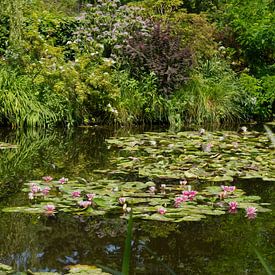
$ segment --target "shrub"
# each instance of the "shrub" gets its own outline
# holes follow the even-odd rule
[[[275,95],[274,91],[275,89],[275,76],[266,76],[261,79],[257,79],[254,77],[247,74],[243,73],[240,78],[241,87],[244,95],[243,105],[245,110],[245,112],[248,118],[267,119],[271,118],[274,111]]]
[[[131,37],[132,33],[137,30],[142,30],[147,33],[147,25],[142,16],[142,9],[133,6],[133,7],[122,5],[119,0],[103,0],[101,1],[95,1],[95,4],[88,4],[82,14],[78,18],[79,27],[76,32],[76,37],[75,41],[78,45],[78,47],[89,51],[89,45],[96,43],[102,44],[104,48],[103,56],[108,58],[111,57],[115,58],[121,47],[129,37]]]
[[[152,123],[156,123],[163,122],[167,120],[166,104],[166,100],[158,94],[157,85],[157,80],[153,73],[151,74],[140,77],[140,81],[130,77],[129,73],[125,71],[126,72],[117,72],[117,82],[119,86],[120,90],[120,96],[118,97],[117,108],[118,112],[117,119],[120,123],[125,124],[130,124],[143,122]]]
[[[153,72],[158,81],[158,89],[165,94],[168,94],[181,85],[188,79],[189,72],[192,65],[192,54],[189,48],[182,45],[180,36],[173,35],[170,27],[162,27],[160,23],[154,25],[154,29],[147,35],[141,32],[136,32],[130,40],[129,38],[127,45],[124,49],[125,56],[129,64],[132,75],[138,79],[140,75],[149,74]]]
[[[250,68],[254,74],[258,74],[259,70],[262,66],[274,64],[275,52],[275,31],[274,26],[275,22],[274,11],[274,5],[273,1],[267,0],[246,0],[242,1],[238,0],[229,0],[224,6],[217,19],[221,31],[226,39],[223,42],[224,46],[233,46],[236,53],[236,58]],[[227,43],[229,40],[230,44]]]

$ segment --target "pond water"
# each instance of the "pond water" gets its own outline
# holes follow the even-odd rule
[[[260,196],[262,202],[272,203],[268,207],[272,212],[258,213],[257,219],[249,220],[240,213],[232,215],[210,216],[199,221],[176,223],[134,219],[130,274],[267,274],[255,253],[255,246],[270,267],[275,266],[275,225],[274,218],[275,186],[274,181],[264,181],[260,179],[234,179],[234,186],[245,191],[247,195]],[[84,216],[61,212],[51,216],[37,214],[9,213],[0,212],[0,263],[9,265],[18,271],[56,271],[62,273],[67,265],[82,264],[104,266],[117,270],[121,270],[125,239],[127,232],[127,221],[118,215]],[[50,175],[56,179],[63,177],[85,181],[94,179],[94,171],[108,169],[115,154],[122,154],[115,148],[111,148],[106,139],[140,133],[141,129],[113,129],[96,127],[67,130],[40,130],[24,131],[0,130],[0,142],[11,143],[19,147],[0,150],[0,208],[30,204],[27,194],[22,192],[23,183]]]

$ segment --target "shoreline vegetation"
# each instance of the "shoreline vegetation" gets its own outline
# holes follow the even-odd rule
[[[217,1],[213,0],[196,1],[174,0],[156,0],[131,1],[107,0],[87,1],[83,0],[57,1],[35,0],[19,0],[15,1],[3,0],[0,5],[0,125],[12,127],[49,127],[59,125],[68,127],[80,125],[109,124],[127,125],[150,124],[164,124],[176,129],[191,123],[230,124],[238,122],[265,121],[274,119],[275,109],[275,28],[274,0],[252,0],[248,1],[230,0]]]

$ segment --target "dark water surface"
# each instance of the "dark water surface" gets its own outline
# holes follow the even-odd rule
[[[134,228],[132,246],[131,274],[266,274],[255,253],[253,247],[257,248],[269,265],[275,267],[275,217],[273,213],[260,213],[256,219],[249,221],[240,214],[211,217],[199,222],[187,222],[180,224],[171,224],[162,222],[134,221]],[[121,271],[122,260],[127,227],[125,220],[118,217],[82,218],[59,212],[55,217],[49,217],[14,213],[10,214],[0,212],[0,263],[11,265],[18,271],[25,271],[29,268],[33,271],[56,271],[63,272],[66,265],[77,264],[103,265]],[[0,141],[19,145],[18,149],[10,149],[0,150],[0,207],[4,206],[21,205],[27,202],[26,194],[21,193],[22,182],[40,178],[45,175],[50,175],[55,178],[66,177],[73,179],[78,177],[91,180],[93,169],[108,167],[109,160],[113,152],[109,149],[104,139],[113,136],[119,136],[142,131],[138,129],[127,130],[123,128],[116,130],[99,128],[82,128],[71,130],[48,130],[16,131],[0,130]],[[237,187],[241,187],[249,194],[261,196],[263,201],[272,203],[271,207],[274,211],[275,193],[275,182],[247,181],[236,181]]]

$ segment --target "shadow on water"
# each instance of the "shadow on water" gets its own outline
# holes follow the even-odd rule
[[[211,217],[199,222],[187,222],[179,224],[171,224],[163,222],[133,221],[133,234],[131,248],[130,274],[169,274],[167,267],[176,274],[266,274],[253,249],[254,245],[270,264],[275,263],[275,227],[273,210],[272,214],[263,212],[257,219],[251,221],[247,220],[240,214]],[[127,224],[125,220],[118,218],[86,218],[60,213],[53,217],[26,215],[18,213],[0,213],[0,263],[11,265],[17,270],[50,271],[56,271],[63,272],[65,266],[75,264],[85,264],[107,266],[114,270],[121,270],[127,230]],[[0,131],[0,141],[18,145],[18,149],[10,149],[0,150],[0,205],[15,205],[26,202],[27,198],[20,191],[22,184],[25,180],[38,179],[45,175],[50,175],[56,178],[64,176],[71,178],[90,178],[92,170],[107,167],[112,154],[104,140],[109,136],[124,135],[142,131],[143,129],[128,130],[123,128],[117,130],[97,127],[71,130],[35,130],[26,132],[18,131]],[[247,193],[262,196],[264,201],[271,202],[274,210],[275,192],[274,182],[251,181],[247,180],[237,182]]]

